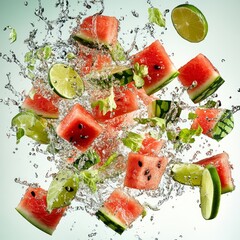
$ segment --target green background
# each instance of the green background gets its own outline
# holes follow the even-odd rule
[[[239,183],[240,169],[239,152],[240,140],[239,113],[235,113],[235,128],[233,132],[216,146],[214,152],[227,151],[230,156],[230,160],[233,165],[233,178],[235,179],[236,191],[222,196],[219,214],[213,221],[204,221],[201,215],[199,205],[199,194],[197,189],[187,191],[182,196],[171,199],[162,205],[161,210],[156,213],[152,212],[142,220],[137,220],[133,227],[120,236],[107,228],[93,216],[81,211],[70,211],[61,221],[53,236],[48,236],[31,225],[14,210],[26,188],[22,185],[15,183],[14,179],[19,177],[23,181],[40,183],[42,187],[48,188],[49,180],[45,178],[47,170],[54,167],[40,154],[32,155],[29,140],[25,138],[19,145],[15,145],[15,139],[10,129],[11,118],[18,112],[18,108],[7,98],[16,99],[11,92],[5,87],[8,82],[6,75],[11,71],[11,82],[17,92],[30,89],[31,83],[20,75],[18,66],[13,63],[8,63],[0,57],[0,107],[1,111],[0,118],[1,125],[0,130],[0,147],[1,151],[0,164],[0,181],[1,185],[0,204],[0,240],[18,240],[22,239],[35,240],[63,240],[67,239],[78,240],[136,239],[193,240],[212,239],[224,240],[228,239],[235,240],[239,239],[240,233],[240,207],[239,203],[240,197]],[[209,33],[203,42],[196,44],[189,43],[179,37],[172,26],[169,12],[166,17],[167,30],[158,29],[154,39],[143,31],[136,36],[140,48],[152,42],[157,38],[163,41],[165,49],[170,55],[177,68],[200,52],[206,55],[218,69],[226,82],[217,93],[223,107],[229,108],[240,104],[239,62],[240,46],[240,36],[239,27],[240,17],[239,10],[240,4],[239,0],[217,0],[205,1],[193,0],[188,2],[200,8],[208,20],[209,26]],[[10,55],[10,50],[14,51],[21,62],[27,49],[24,41],[32,29],[31,22],[39,31],[39,41],[41,42],[45,30],[41,21],[34,15],[34,11],[38,6],[38,0],[2,0],[0,10],[0,53]],[[116,16],[120,20],[120,39],[124,41],[124,47],[129,48],[134,36],[128,32],[136,27],[143,28],[147,20],[147,9],[150,5],[144,0],[106,0],[103,14]],[[84,7],[82,1],[70,1],[70,14],[76,17],[80,11],[90,15],[101,9],[97,2],[90,10]],[[42,5],[45,9],[44,16],[54,20],[60,12],[54,5],[55,1],[42,0]],[[186,2],[178,0],[152,0],[151,4],[163,11]],[[9,30],[3,31],[8,24],[17,30],[18,38],[16,42],[11,45],[8,39]],[[67,25],[63,37],[68,39],[69,33]],[[131,11],[136,11],[140,17],[134,17]],[[206,157],[207,148],[201,154]],[[9,105],[3,103],[7,101]]]

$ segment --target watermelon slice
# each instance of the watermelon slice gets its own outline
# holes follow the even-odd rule
[[[134,89],[130,86],[132,85],[125,85],[127,86],[122,86],[119,88],[115,88],[114,91],[114,100],[116,104],[116,108],[111,111],[109,111],[105,114],[100,110],[99,106],[93,107],[92,111],[95,118],[96,119],[100,122],[102,122],[102,123],[106,121],[114,118],[134,111],[139,109],[137,95],[136,96]]]
[[[187,63],[179,69],[179,74],[178,78],[184,87],[188,88],[187,92],[188,92],[190,98],[194,103],[198,103],[202,101],[214,93],[224,82],[217,69],[213,65],[207,57],[202,54],[198,54],[195,58],[192,59]]]
[[[168,162],[167,158],[163,157],[156,157],[144,155],[138,153],[134,153],[130,152],[128,156],[127,166],[125,179],[124,180],[124,186],[126,186],[132,188],[140,189],[151,190],[157,189],[161,180],[162,176],[165,171]]]
[[[99,136],[102,131],[102,127],[100,126],[89,112],[79,104],[77,102],[69,112],[63,119],[57,127],[56,131],[59,136],[73,144],[78,149],[83,152],[87,150],[94,140]]]
[[[59,110],[57,106],[57,101],[58,103],[59,97],[55,94],[50,94],[50,96],[51,97],[47,98],[41,94],[41,89],[35,88],[33,88],[23,102],[21,107],[24,109],[26,109],[34,111],[37,115],[47,118],[58,118],[59,116]]]
[[[160,41],[157,40],[143,50],[132,57],[132,62],[134,66],[135,63],[139,63],[139,65],[144,65],[148,67],[148,76],[144,78],[144,82],[145,82],[143,87],[148,95],[150,95],[156,92],[172,81],[176,76],[177,78],[178,72],[176,68],[175,68],[168,55],[164,48],[160,42]]]
[[[218,154],[208,158],[206,158],[194,163],[205,167],[206,166],[210,164],[211,164],[216,167],[218,173],[220,178],[221,184],[221,194],[233,191],[235,188],[232,177],[231,168],[231,166],[229,160],[229,155],[225,152],[222,153]]]
[[[222,140],[223,138],[231,132],[234,126],[234,122],[233,115],[232,111],[227,109],[213,108],[197,108],[195,112],[197,116],[194,120],[191,127],[193,129],[198,129],[199,125],[202,129],[202,133],[218,141]]]
[[[102,207],[97,211],[96,216],[108,226],[118,233],[121,234],[141,215],[144,213],[144,209],[142,205],[135,199],[127,194],[121,189],[117,187],[111,194],[105,202],[104,202]]]
[[[106,46],[111,45],[109,46],[117,44],[118,28],[119,23],[118,21],[115,17],[111,16],[98,15],[94,15],[88,17],[84,19],[77,30],[73,34],[73,38],[81,43],[81,44],[86,45],[90,47],[94,47],[98,48],[102,45]]]
[[[59,223],[66,209],[67,208],[60,208],[52,210],[51,213],[47,211],[47,204],[46,199],[47,195],[47,191],[41,188],[36,188],[30,187],[26,190],[25,194],[16,208],[17,211],[27,220],[32,224],[41,230],[47,233],[48,234],[52,235],[54,231]]]

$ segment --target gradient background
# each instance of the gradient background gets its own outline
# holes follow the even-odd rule
[[[14,178],[18,177],[29,182],[39,182],[41,186],[47,188],[49,181],[44,178],[47,170],[54,167],[41,155],[33,156],[29,154],[32,146],[28,145],[29,139],[25,138],[16,146],[15,137],[11,136],[10,124],[12,118],[19,110],[11,103],[8,107],[0,101],[0,107],[1,111],[0,118],[1,125],[0,130],[0,147],[1,151],[0,168],[0,181],[1,185],[0,198],[0,240],[18,240],[22,239],[35,240],[64,240],[68,239],[77,240],[94,239],[92,240],[123,239],[131,240],[135,239],[152,240],[162,239],[167,240],[192,240],[213,239],[224,240],[228,239],[235,240],[239,239],[240,233],[240,192],[239,188],[240,164],[239,152],[240,142],[240,129],[239,125],[240,113],[235,113],[235,130],[216,146],[218,152],[225,151],[229,153],[231,162],[234,166],[233,175],[236,187],[234,192],[222,196],[219,214],[216,219],[209,221],[203,220],[198,205],[199,194],[197,190],[187,192],[180,197],[174,198],[163,204],[159,212],[150,212],[143,221],[137,220],[133,227],[120,236],[83,211],[69,212],[61,221],[53,236],[49,236],[35,228],[17,213],[15,208],[26,188],[14,182]],[[172,59],[176,66],[179,67],[200,52],[204,53],[218,69],[226,82],[218,91],[218,99],[221,99],[223,107],[229,108],[233,105],[240,105],[239,61],[240,47],[240,34],[239,30],[240,16],[239,12],[240,6],[239,0],[220,0],[203,1],[193,0],[188,2],[202,9],[209,23],[209,32],[207,38],[199,44],[194,44],[187,42],[179,37],[173,28],[170,18],[170,13],[166,16],[167,28],[161,35],[162,28],[156,36],[162,39],[167,52],[172,55]],[[22,61],[24,54],[27,50],[24,41],[32,28],[30,23],[34,23],[37,28],[44,33],[44,29],[41,23],[34,14],[34,10],[38,5],[38,0],[1,0],[0,9],[0,52],[8,54],[11,49],[15,52],[18,58]],[[121,34],[127,48],[133,39],[133,35],[128,34],[130,30],[136,27],[142,28],[147,21],[147,9],[150,5],[144,0],[106,0],[104,14],[125,18],[121,23]],[[11,81],[17,91],[29,90],[31,83],[19,75],[19,69],[15,64],[6,62],[0,57],[0,99],[4,101],[8,98],[14,98],[11,92],[4,87],[8,82],[6,74],[11,72]],[[151,0],[152,5],[163,11],[174,7],[185,2],[180,0]],[[95,13],[98,7],[87,10],[80,1],[70,1],[71,15],[76,16],[81,11],[85,11],[89,15]],[[54,1],[43,0],[42,5],[45,9],[45,15],[54,20],[58,13],[54,5]],[[8,25],[14,27],[18,34],[18,40],[11,45],[8,40],[9,31],[2,31]],[[154,39],[142,33],[137,38],[137,42],[150,44]],[[140,14],[138,18],[134,17],[130,11],[135,11]],[[64,36],[68,37],[69,33],[67,30]]]

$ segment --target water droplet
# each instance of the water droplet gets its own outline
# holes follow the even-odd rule
[[[28,6],[28,2],[26,0],[24,3],[25,6]]]

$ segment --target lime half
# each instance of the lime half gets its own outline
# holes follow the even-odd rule
[[[211,165],[207,165],[205,169],[203,170],[201,186],[200,187],[200,197],[201,209],[202,215],[204,219],[208,220],[212,219],[216,217],[219,209],[220,204],[221,192],[221,184],[219,176],[217,171],[215,167]]]
[[[208,24],[206,19],[202,12],[196,7],[192,5],[188,4],[183,4],[176,7],[172,10],[171,16],[172,22],[176,30],[181,37],[190,42],[196,43],[202,41],[206,36],[208,32]]]
[[[202,166],[196,164],[186,163],[176,163],[178,164],[174,164],[171,170],[171,174],[174,180],[178,182],[186,185],[195,186],[200,186],[202,178],[202,174],[204,169]]]
[[[59,64],[55,64],[50,68],[49,73],[49,81],[55,92],[63,98],[72,99],[78,96],[81,96],[84,90],[84,85],[82,80],[79,75],[73,68],[69,66],[64,64],[58,63]]]

